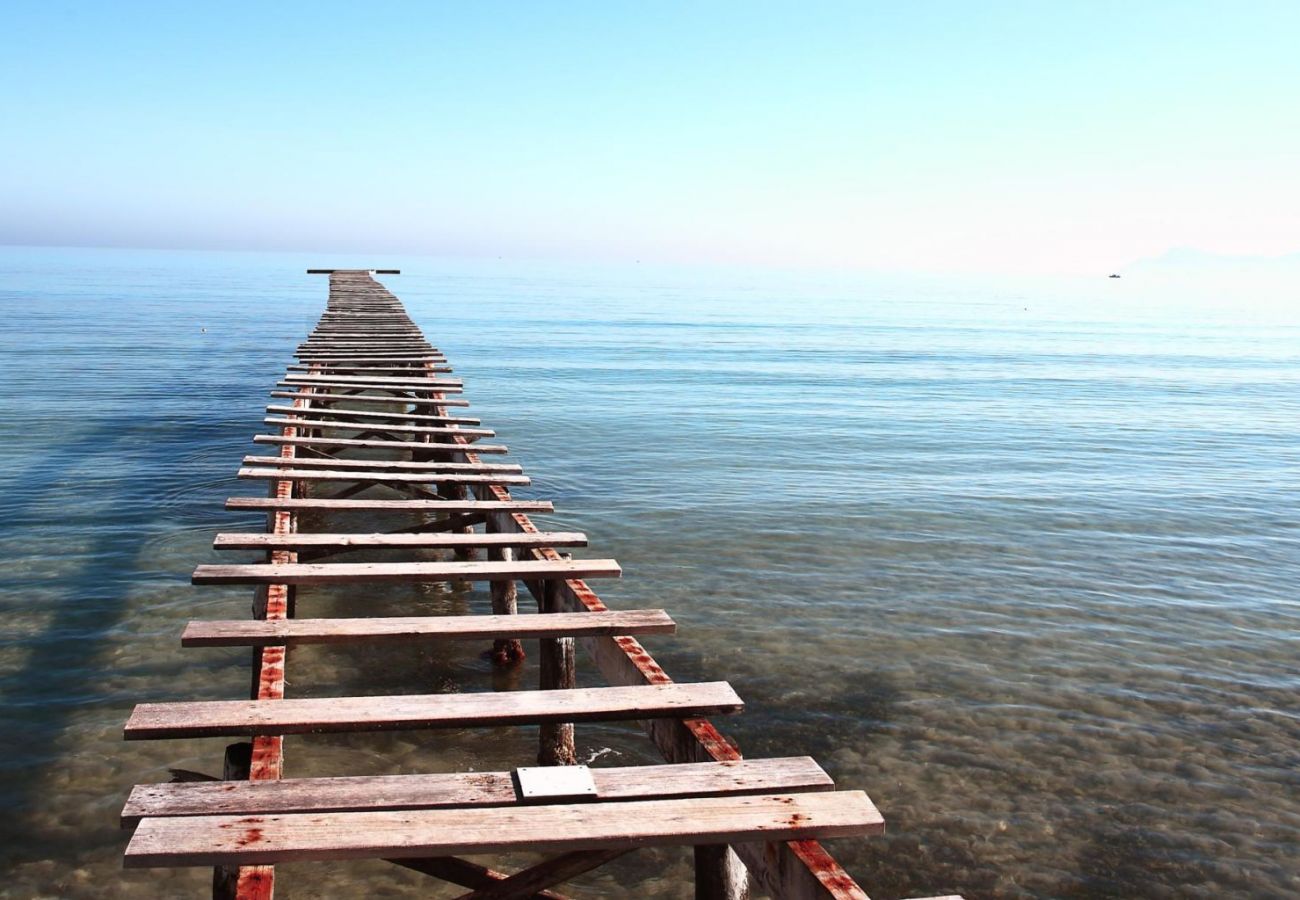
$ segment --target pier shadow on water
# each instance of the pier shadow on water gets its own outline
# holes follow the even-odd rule
[[[195,432],[141,415],[129,422],[108,422],[54,443],[11,474],[8,511],[0,528],[0,543],[28,555],[10,570],[9,633],[2,647],[0,758],[0,803],[7,812],[1,827],[4,866],[52,858],[64,870],[97,848],[116,847],[124,839],[107,814],[100,828],[85,828],[88,812],[75,799],[50,788],[50,780],[66,766],[93,760],[107,783],[120,767],[104,763],[123,756],[120,729],[133,702],[147,696],[123,688],[131,679],[158,677],[161,666],[140,655],[123,664],[122,649],[135,632],[159,627],[147,614],[155,591],[183,581],[183,570],[161,572],[147,557],[151,542],[177,531],[177,523],[165,521],[157,499],[164,491],[194,489],[193,472],[173,471],[177,459],[196,442]],[[104,797],[105,812],[123,798]]]

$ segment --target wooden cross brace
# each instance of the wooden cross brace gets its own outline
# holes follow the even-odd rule
[[[549,888],[603,865],[632,851],[620,848],[579,851],[568,853],[546,860],[508,876],[504,874],[455,857],[420,859],[395,859],[391,862],[473,889],[457,900],[533,900],[539,898],[562,900],[562,895],[551,892]]]

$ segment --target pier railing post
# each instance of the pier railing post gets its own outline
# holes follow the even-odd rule
[[[576,687],[576,659],[575,642],[572,637],[544,639],[540,640],[540,689],[545,690],[571,689]],[[574,765],[577,761],[573,723],[549,723],[540,726],[538,762],[542,765]],[[549,613],[562,611],[558,580],[548,579],[541,582],[540,612]]]

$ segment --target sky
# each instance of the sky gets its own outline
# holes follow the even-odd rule
[[[1300,253],[1300,2],[924,2],[748,2],[159,3],[4,0],[0,13],[0,244],[332,251],[937,272],[1105,273],[1169,251],[1262,257]]]

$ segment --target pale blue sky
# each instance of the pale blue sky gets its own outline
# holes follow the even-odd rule
[[[1186,245],[1217,253],[1272,255],[1300,250],[1300,2],[782,3],[746,2],[644,3],[32,3],[9,0],[0,7],[0,242],[207,248],[290,249],[929,270],[1093,271]]]

